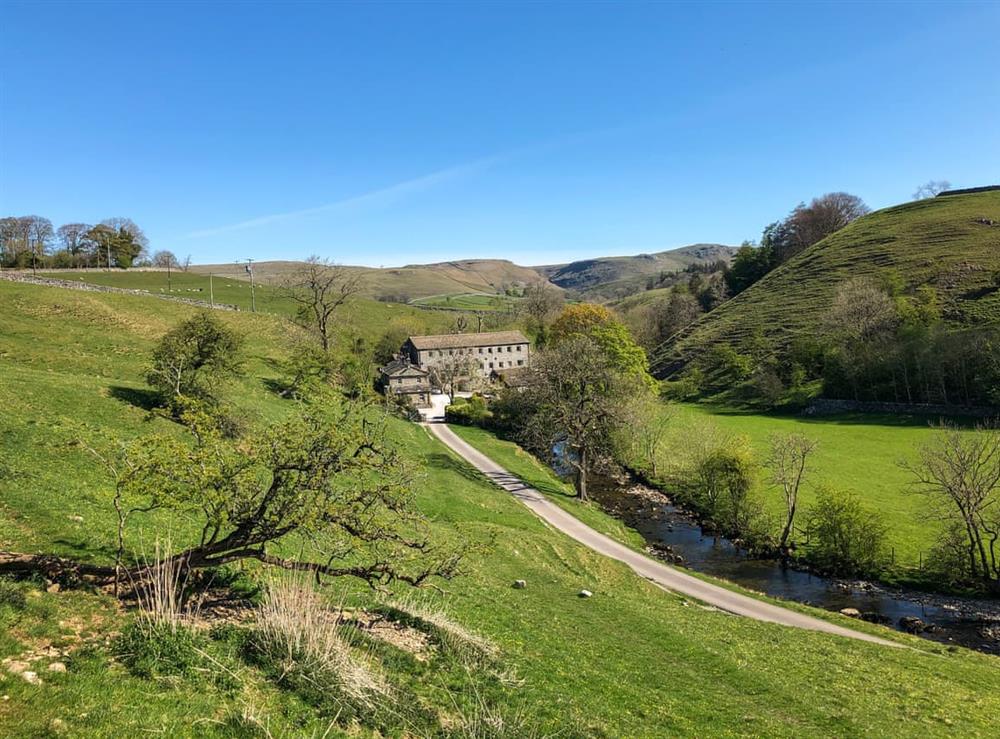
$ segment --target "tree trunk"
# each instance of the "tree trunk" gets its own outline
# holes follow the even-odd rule
[[[588,500],[587,481],[587,458],[585,449],[581,449],[580,454],[580,459],[577,465],[577,474],[575,482],[575,486],[578,497],[582,500]]]

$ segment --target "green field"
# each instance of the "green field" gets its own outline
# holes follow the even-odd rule
[[[543,524],[513,498],[495,488],[417,426],[393,420],[390,429],[396,445],[422,469],[416,487],[419,507],[432,518],[434,540],[490,542],[466,561],[464,575],[425,596],[498,645],[505,665],[518,674],[509,702],[552,735],[605,737],[684,736],[993,736],[1000,707],[1000,672],[996,658],[946,647],[886,630],[884,635],[915,648],[897,650],[745,620],[702,608],[638,579],[625,566],[596,555]],[[107,562],[113,534],[108,482],[77,441],[111,433],[126,438],[154,430],[179,434],[172,422],[149,416],[143,374],[155,338],[195,309],[178,303],[131,296],[90,293],[0,282],[0,549],[60,553]],[[199,676],[154,682],[133,677],[110,654],[104,638],[130,619],[106,596],[71,590],[49,594],[34,588],[23,611],[0,605],[0,659],[51,643],[70,647],[67,673],[41,673],[45,684],[36,686],[0,671],[0,725],[6,736],[158,734],[176,736],[321,736],[330,722],[217,641],[211,650],[233,679],[213,682]],[[267,386],[289,348],[288,323],[271,316],[221,312],[216,315],[249,337],[247,373],[227,395],[254,419],[280,418],[290,407]],[[415,695],[414,702],[447,717],[474,691],[467,678],[383,644],[373,654],[394,685]],[[480,431],[475,443],[598,528],[637,544],[637,536],[597,510],[565,497],[563,485],[530,457]],[[345,582],[333,588],[332,598],[349,605],[374,606],[379,596]],[[182,538],[190,523],[162,516],[143,525],[143,543],[166,531]],[[235,730],[232,720],[250,705],[267,718],[268,733]],[[575,597],[582,587],[595,592],[590,600]],[[513,579],[526,579],[526,590],[511,589]],[[362,726],[353,735],[374,735]]]
[[[799,433],[815,440],[820,444],[813,457],[812,471],[802,491],[803,513],[815,501],[817,484],[858,493],[868,505],[882,514],[889,528],[888,543],[895,562],[887,574],[890,580],[918,582],[922,579],[919,566],[933,546],[940,523],[927,513],[927,500],[909,490],[910,476],[900,465],[901,461],[914,458],[918,446],[930,440],[936,419],[918,415],[852,414],[812,417],[763,413],[717,405],[701,404],[680,404],[674,408],[671,434],[679,457],[693,426],[708,422],[727,432],[749,438],[759,461],[766,458],[771,434]],[[771,512],[777,517],[784,510],[780,491],[767,485],[762,474],[762,483]]]
[[[519,299],[501,294],[477,293],[456,293],[430,296],[410,301],[410,305],[441,308],[453,310],[472,311],[496,311],[506,309],[512,306]]]
[[[995,279],[1000,270],[1000,191],[926,199],[887,208],[862,217],[786,262],[754,285],[700,319],[652,358],[654,371],[677,359],[688,361],[719,341],[735,345],[758,333],[781,347],[796,337],[817,332],[839,283],[861,275],[895,277],[906,291],[928,284],[938,292],[944,319],[957,327],[1000,322],[1000,288]]]
[[[181,298],[209,302],[213,295],[216,304],[236,306],[242,311],[249,311],[254,301],[258,312],[292,317],[297,306],[278,289],[268,284],[256,286],[253,300],[249,282],[225,277],[213,277],[192,272],[172,272],[169,291],[166,271],[89,271],[85,272],[45,272],[42,276],[117,288],[144,290],[154,295]],[[359,296],[344,307],[342,326],[373,339],[397,325],[409,327],[416,333],[444,332],[451,328],[454,319],[446,315],[438,315],[400,304],[382,302]]]

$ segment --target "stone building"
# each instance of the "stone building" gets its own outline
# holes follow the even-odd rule
[[[441,367],[461,363],[467,364],[470,371],[470,377],[477,377],[487,381],[495,370],[500,370],[530,366],[531,356],[529,340],[519,331],[494,332],[421,336],[411,336],[403,345],[401,353],[414,365],[429,372]]]
[[[484,385],[493,381],[502,373],[517,370],[523,371],[531,365],[530,341],[519,331],[494,332],[409,337],[394,360],[380,369],[380,385],[385,393],[403,397],[416,407],[429,407],[432,388],[442,390],[442,385],[455,385],[459,379],[462,385]]]
[[[412,364],[404,358],[397,358],[380,369],[380,382],[382,389],[386,394],[401,397],[412,405],[418,408],[426,408],[430,406],[431,387],[429,381],[429,373],[425,370]]]

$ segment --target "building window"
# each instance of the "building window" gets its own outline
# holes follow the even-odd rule
[[[487,351],[489,352],[487,353],[493,353],[493,348],[491,347],[489,347]]]
[[[494,368],[494,363],[492,362],[489,363],[489,368],[492,369]]]
[[[522,346],[520,345],[518,345],[516,349],[517,352],[521,352],[522,350]]]
[[[523,366],[524,362],[524,360],[517,360],[517,365],[519,366]]]

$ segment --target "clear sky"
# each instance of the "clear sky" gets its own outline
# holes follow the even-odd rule
[[[876,208],[904,201],[927,179],[948,179],[955,187],[1000,183],[1000,2],[958,3],[415,3],[15,3],[0,4],[0,215],[37,213],[59,223],[128,215],[144,228],[153,245],[202,262],[301,258],[315,253],[339,262],[385,266],[469,257],[504,257],[526,265],[661,250],[695,242],[740,243],[805,199],[836,189],[858,194]]]

